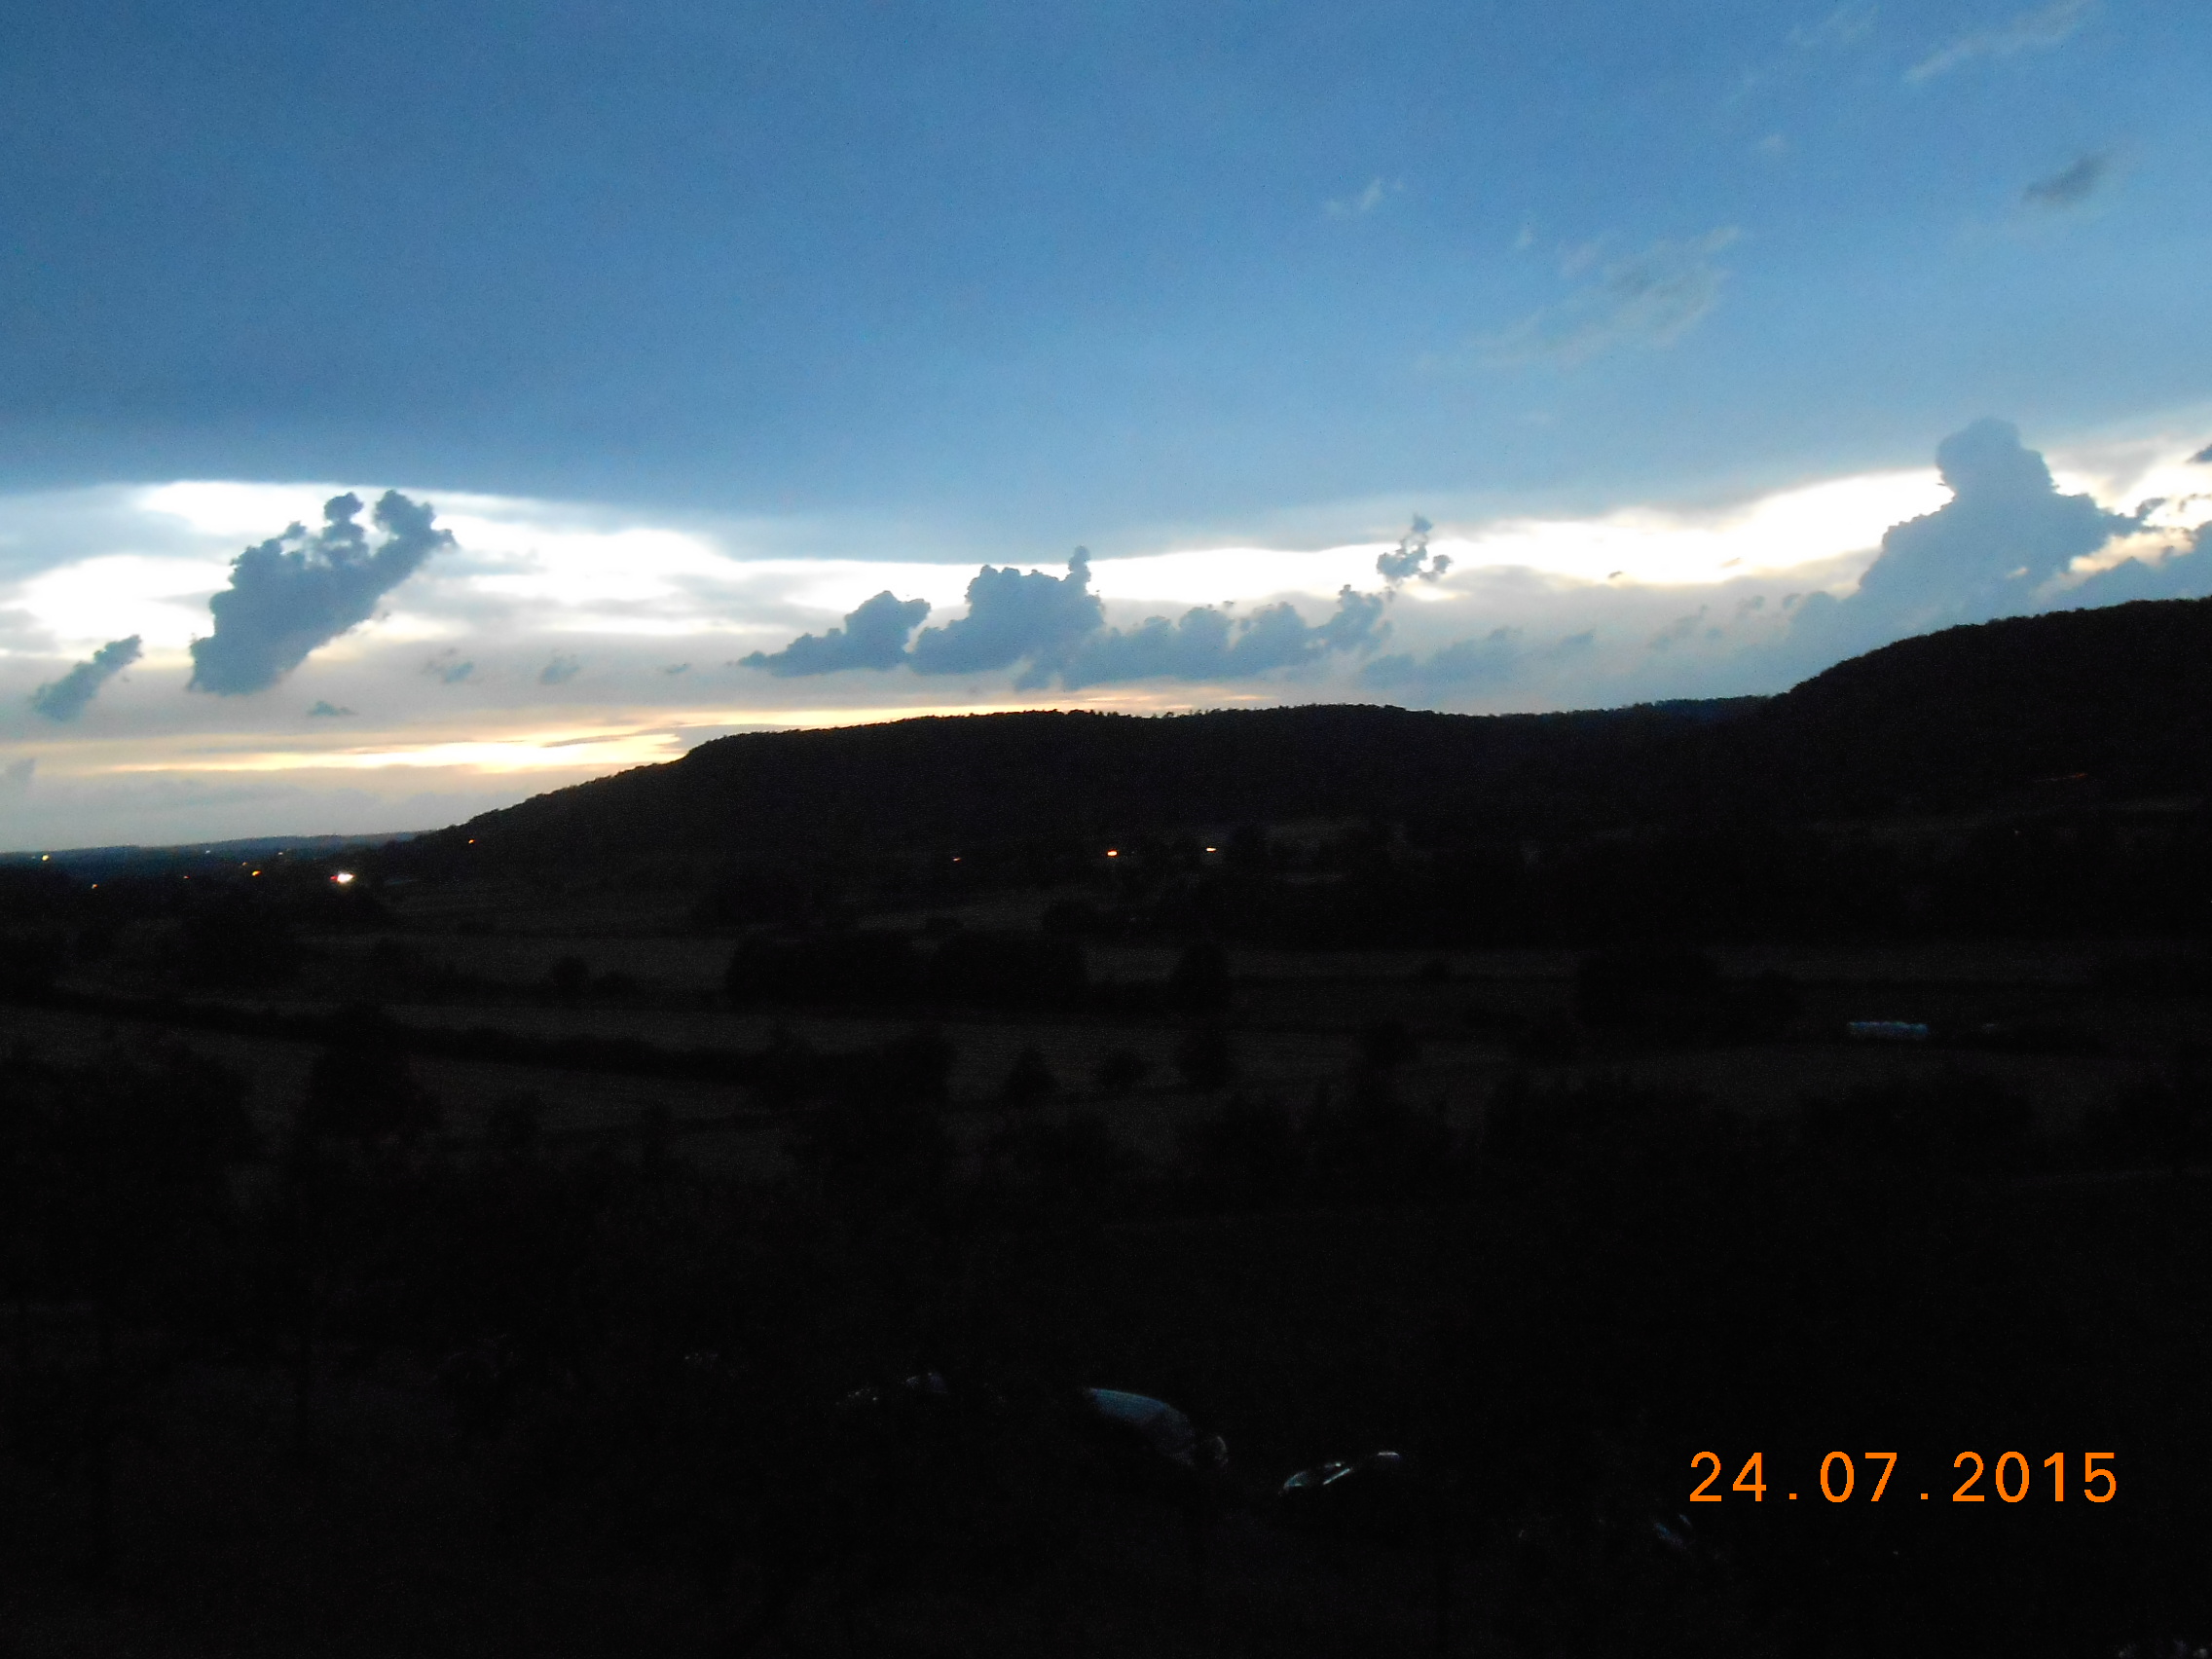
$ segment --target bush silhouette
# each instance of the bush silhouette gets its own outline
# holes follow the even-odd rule
[[[1101,1057],[1096,1069],[1095,1076],[1098,1088],[1107,1093],[1124,1093],[1135,1088],[1149,1073],[1150,1067],[1143,1058],[1125,1047],[1118,1047]]]
[[[1227,1009],[1233,990],[1227,954],[1221,944],[1211,940],[1198,940],[1184,948],[1170,974],[1167,988],[1168,1005],[1176,1012],[1192,1015],[1211,1015]]]
[[[548,971],[547,984],[557,999],[572,1004],[581,1000],[591,985],[591,975],[588,965],[579,955],[565,955],[556,961]]]
[[[1392,1072],[1413,1058],[1419,1052],[1419,1041],[1401,1019],[1389,1018],[1369,1025],[1360,1033],[1360,1059],[1363,1067],[1378,1072]]]
[[[992,933],[963,930],[944,939],[927,966],[925,981],[930,997],[947,1003],[999,1008],[1074,1008],[1084,1003],[1088,991],[1088,971],[1082,947],[1074,938],[1041,934]]]
[[[1307,1153],[1301,1129],[1291,1113],[1274,1101],[1250,1102],[1237,1095],[1208,1117],[1183,1130],[1179,1138],[1197,1197],[1206,1207],[1227,1210],[1273,1207],[1295,1197],[1304,1176]]]
[[[351,1008],[334,1016],[335,1036],[312,1063],[301,1125],[310,1137],[359,1140],[411,1139],[435,1129],[441,1116],[436,1102],[417,1082],[395,1026],[380,1008]]]
[[[185,916],[176,963],[179,979],[189,988],[225,989],[267,985],[286,980],[296,973],[300,958],[299,946],[283,917],[243,895],[218,899]]]
[[[1807,1141],[1831,1155],[1867,1161],[1949,1171],[2000,1170],[2016,1166],[2025,1155],[2032,1120],[2028,1105],[2018,1094],[1985,1074],[1949,1066],[1933,1078],[1856,1088],[1840,1098],[1810,1102],[1804,1119]]]
[[[760,938],[748,940],[737,948],[725,974],[725,989],[738,1002],[768,1001],[892,1003],[911,1000],[917,989],[916,966],[909,939],[903,934],[855,932],[792,938]]]
[[[1037,1048],[1029,1047],[1019,1051],[1000,1088],[999,1097],[1003,1104],[1019,1107],[1034,1106],[1057,1090],[1057,1082]]]
[[[1699,952],[1660,947],[1643,947],[1604,952],[1585,957],[1577,966],[1575,980],[1575,1013],[1585,1023],[1599,1028],[1647,1030],[1669,1026],[1702,1026],[1720,990],[1718,970],[1711,959]]]
[[[1176,1068],[1187,1084],[1194,1088],[1208,1090],[1224,1088],[1235,1078],[1236,1069],[1227,1027],[1218,1021],[1207,1021],[1189,1027],[1178,1046],[1175,1056]]]

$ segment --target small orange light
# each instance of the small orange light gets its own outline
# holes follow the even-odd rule
[[[1110,849],[1106,853],[1107,858],[1115,858],[1119,856],[1118,850]]]

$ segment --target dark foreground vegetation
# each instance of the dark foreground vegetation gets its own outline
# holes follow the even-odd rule
[[[2212,966],[2202,704],[2176,704],[2203,610],[2138,607],[1912,641],[1760,707],[1634,712],[1539,727],[1419,726],[1516,752],[1512,788],[1272,785],[1281,754],[1391,711],[1288,711],[1255,724],[973,722],[958,740],[1009,766],[945,791],[966,840],[930,841],[925,798],[867,836],[778,839],[731,805],[724,843],[579,844],[598,804],[681,782],[692,759],[408,844],[65,859],[0,870],[0,1650],[46,1654],[2160,1654],[2212,1634]],[[1235,789],[1108,828],[962,805],[1059,765],[1051,734],[1153,731],[1260,767]],[[1985,721],[1993,685],[2038,686],[2001,741],[1944,767],[1938,685]],[[808,744],[940,744],[940,723],[736,750],[846,786]],[[1607,775],[1629,765],[1677,804],[1727,788],[1742,811],[1630,809]],[[1864,719],[1912,707],[1935,747],[1864,742]],[[2136,702],[2130,735],[2075,718],[2117,683]],[[1762,775],[1710,757],[1765,755],[1777,719],[1799,746]]]
[[[2057,1137],[2032,1134],[2022,1103],[1969,1067],[1751,1125],[1692,1094],[1513,1075],[1467,1131],[1403,1098],[1381,1033],[1337,1100],[1295,1111],[1229,1094],[1192,1119],[1174,1162],[1135,1156],[1098,1116],[1005,1108],[970,1148],[945,1124],[943,1049],[923,1033],[788,1107],[794,1169],[773,1183],[716,1180],[673,1155],[664,1122],[587,1146],[547,1144],[529,1101],[508,1102],[467,1142],[439,1132],[439,1104],[375,1036],[322,1050],[290,1122],[257,1133],[237,1078],[172,1043],[129,1044],[93,1066],[14,1056],[4,1069],[10,1611],[53,1641],[62,1610],[120,1601],[162,1650],[661,1650],[1141,1651],[1791,1652],[2114,1652],[2127,1637],[2205,1628],[2202,1379],[2212,1344],[2206,1075],[2177,1070]],[[1100,1457],[1077,1400],[1099,1381],[1174,1400],[1233,1448],[1225,1477]],[[2116,1502],[1951,1504],[1956,1453],[2115,1454]],[[1409,1473],[1364,1506],[1302,1517],[1272,1493],[1290,1468],[1389,1449]],[[1904,1470],[1883,1507],[1814,1500],[1823,1456],[1897,1451]],[[1712,1448],[1736,1469],[1759,1450],[1774,1491],[1693,1508],[1691,1455]]]

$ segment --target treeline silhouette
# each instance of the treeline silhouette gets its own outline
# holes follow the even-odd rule
[[[1046,926],[1098,938],[1198,933],[1286,947],[1587,945],[1648,938],[1717,941],[2125,935],[2201,937],[2212,930],[2212,812],[2103,813],[2081,809],[2004,819],[1914,836],[1782,826],[1620,833],[1539,845],[1463,845],[1406,850],[1371,836],[1349,836],[1317,858],[1261,852],[1212,867],[1188,853],[1148,859],[1142,846],[1122,854],[1102,903],[1048,912]]]

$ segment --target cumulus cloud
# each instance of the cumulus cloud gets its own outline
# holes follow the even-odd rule
[[[2022,191],[2022,200],[2027,205],[2048,209],[2062,209],[2086,201],[2100,187],[2110,169],[2110,159],[2104,152],[2086,154],[2058,173],[2029,185]]]
[[[1271,671],[1317,662],[1332,652],[1370,650],[1389,633],[1382,616],[1384,595],[1359,593],[1346,585],[1329,619],[1309,627],[1292,605],[1278,602],[1238,619],[1217,607],[1195,607],[1176,621],[1155,615],[1129,630],[1109,627],[1090,634],[1055,664],[1039,662],[1018,682],[1026,686],[1042,685],[1055,669],[1064,688],[1161,678],[1205,682],[1254,677]]]
[[[1649,642],[1649,648],[1657,653],[1672,649],[1677,645],[1696,638],[1704,625],[1711,607],[1701,606],[1697,611],[1677,617],[1654,634]],[[1717,631],[1709,631],[1710,637],[1719,638]]]
[[[1936,511],[1892,527],[1883,536],[1880,553],[1848,598],[1812,593],[1795,609],[1792,642],[1821,648],[1832,660],[1906,635],[2046,608],[2052,586],[2066,580],[2074,562],[2141,528],[2141,516],[2110,513],[2088,496],[2059,494],[2042,454],[2024,447],[2011,423],[1984,419],[1944,439],[1937,449],[1938,469],[1954,499]]]
[[[1656,241],[1638,254],[1609,264],[1564,301],[1479,344],[1480,355],[1494,367],[1547,360],[1571,366],[1623,347],[1664,348],[1677,343],[1715,308],[1728,274],[1716,257],[1740,238],[1736,227],[1722,227],[1693,239]],[[1574,250],[1563,264],[1563,276],[1575,276],[1596,259],[1594,245]]]
[[[888,588],[867,600],[844,618],[844,626],[818,636],[806,633],[777,653],[755,652],[738,660],[740,666],[761,669],[778,678],[821,675],[851,668],[889,669],[905,660],[907,638],[932,609],[926,599],[899,600]]]
[[[1428,538],[1433,527],[1426,519],[1416,514],[1408,532],[1400,539],[1395,550],[1378,556],[1376,567],[1378,573],[1393,587],[1410,577],[1433,583],[1448,571],[1452,562],[1449,556],[1429,553]]]
[[[141,654],[141,636],[133,635],[105,644],[89,660],[76,664],[62,678],[39,686],[30,697],[34,712],[55,721],[72,721],[110,679],[137,660]]]
[[[344,718],[352,717],[355,712],[350,708],[337,706],[326,700],[318,700],[307,711],[309,718]]]
[[[469,680],[475,674],[476,664],[471,660],[461,660],[457,649],[449,648],[424,663],[421,670],[424,675],[448,685],[461,683]]]
[[[313,534],[296,522],[279,535],[243,551],[231,563],[231,587],[210,599],[214,633],[190,645],[195,666],[189,687],[231,696],[265,689],[303,662],[311,652],[370,618],[379,600],[416,571],[433,552],[456,545],[451,532],[433,529],[433,508],[389,490],[377,502],[371,518],[385,537],[374,549],[358,519],[364,504],[350,492],[325,502],[323,529]]]
[[[1925,57],[1906,71],[1905,80],[1915,85],[1934,78],[1979,57],[2009,57],[2025,51],[2048,49],[2065,42],[2087,18],[2092,0],[2054,0],[2051,4],[2017,16],[1997,26],[1966,35]]]
[[[559,685],[575,677],[581,671],[581,662],[574,657],[564,653],[556,653],[538,675],[538,682],[545,685]]]
[[[1362,681],[1378,689],[1436,695],[1498,690],[1527,678],[1531,672],[1583,656],[1595,650],[1595,631],[1587,631],[1561,639],[1548,646],[1530,647],[1521,627],[1501,626],[1485,635],[1445,645],[1423,660],[1408,653],[1376,658],[1362,671]]]
[[[1103,604],[1089,589],[1088,549],[1078,546],[1070,560],[1066,577],[1056,578],[1040,571],[984,566],[967,587],[968,614],[940,628],[926,629],[915,639],[908,658],[916,672],[927,675],[964,674],[1005,668],[1026,659],[1034,665],[1021,683],[1041,683],[1040,669],[1046,675],[1081,639],[1104,626]]]
[[[1031,690],[1056,682],[1068,689],[1163,677],[1206,681],[1245,678],[1321,660],[1332,652],[1370,650],[1387,635],[1386,594],[1363,594],[1345,586],[1329,618],[1309,626],[1292,604],[1277,603],[1237,617],[1226,607],[1197,606],[1175,620],[1155,615],[1128,629],[1106,626],[1103,601],[1091,591],[1088,550],[1077,548],[1063,577],[1038,571],[983,566],[967,586],[968,614],[904,641],[930,608],[921,600],[899,602],[887,590],[847,616],[845,629],[802,637],[778,653],[754,652],[739,663],[782,676],[828,673],[852,666],[886,670],[904,664],[920,675],[939,676],[1018,669],[1015,687]]]

